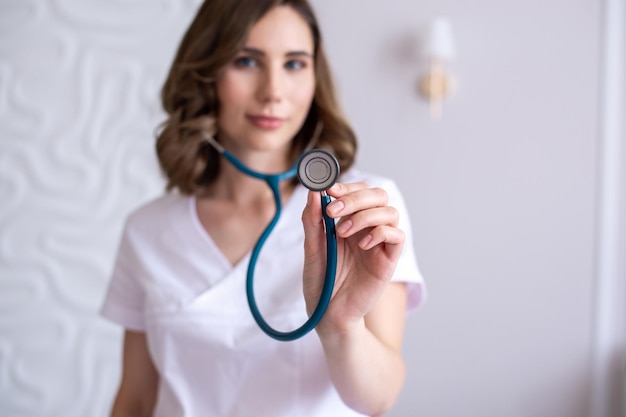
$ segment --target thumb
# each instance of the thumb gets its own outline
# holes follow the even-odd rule
[[[325,240],[324,227],[321,202],[319,192],[308,191],[307,202],[302,214],[302,221],[305,237],[304,243],[305,255],[309,261],[311,257],[316,258],[319,256],[325,256]]]
[[[303,282],[303,291],[305,298],[308,314],[312,315],[319,298],[322,290],[325,264],[326,262],[326,245],[320,193],[308,191],[307,202],[302,214],[302,222],[304,230],[304,257]]]

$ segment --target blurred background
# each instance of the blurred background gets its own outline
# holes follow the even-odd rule
[[[626,0],[476,0],[469,2],[454,0],[314,0],[344,107],[360,138],[359,167],[395,178],[404,193],[411,215],[416,254],[429,288],[429,301],[408,319],[405,349],[409,371],[403,395],[390,416],[457,417],[624,417],[624,304],[626,264],[625,103],[625,40]],[[0,0],[0,415],[7,417],[106,417],[119,379],[122,330],[98,317],[124,220],[129,211],[162,192],[163,186],[153,150],[155,128],[163,119],[157,96],[179,41],[200,0]],[[431,118],[429,102],[417,87],[431,67],[423,45],[429,25],[441,15],[448,18],[457,51],[444,69],[456,86],[442,101],[440,118]]]

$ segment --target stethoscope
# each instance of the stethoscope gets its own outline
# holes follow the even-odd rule
[[[337,245],[334,220],[327,215],[326,208],[332,199],[325,192],[337,181],[340,171],[338,162],[332,154],[324,150],[316,149],[305,151],[292,168],[284,172],[276,174],[266,174],[255,171],[247,167],[232,154],[225,149],[212,137],[205,137],[206,141],[240,171],[252,177],[265,181],[272,191],[276,207],[276,213],[259,238],[252,251],[247,271],[246,286],[247,299],[250,310],[258,326],[269,336],[280,341],[291,341],[302,337],[315,328],[327,310],[333,291],[336,273],[337,257]],[[299,180],[309,190],[321,192],[321,202],[325,228],[327,251],[327,259],[324,283],[318,303],[313,313],[302,326],[292,331],[286,332],[277,331],[268,324],[262,316],[257,306],[254,293],[254,273],[260,251],[281,216],[282,208],[279,186],[281,181],[293,178],[297,175]]]

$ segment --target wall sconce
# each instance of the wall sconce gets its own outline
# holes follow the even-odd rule
[[[447,18],[440,17],[433,20],[424,34],[422,41],[422,48],[421,55],[428,63],[428,72],[420,79],[419,88],[420,93],[429,100],[429,114],[432,119],[437,119],[441,118],[442,110],[442,100],[454,90],[455,86],[455,82],[449,71],[449,64],[455,59],[455,43],[451,23]]]

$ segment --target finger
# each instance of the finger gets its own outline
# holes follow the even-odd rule
[[[321,201],[319,193],[312,191],[308,191],[306,204],[303,210],[302,218],[303,222],[306,222],[311,224],[318,223],[322,221],[321,205]]]
[[[359,247],[364,250],[369,250],[381,244],[385,244],[385,250],[393,261],[394,260],[399,259],[405,239],[405,235],[403,231],[397,228],[388,226],[378,226],[370,231],[367,235],[363,237],[359,243]]]
[[[360,189],[347,193],[336,199],[327,207],[327,211],[328,215],[334,218],[352,214],[359,211],[371,208],[388,206],[388,196],[385,190],[381,188],[367,188],[365,189]]]
[[[311,255],[317,254],[325,244],[325,240],[321,202],[319,194],[320,193],[309,191],[307,198],[307,203],[302,213],[302,221],[305,237],[305,252]]]
[[[349,237],[365,229],[380,226],[386,226],[395,227],[398,225],[399,215],[398,211],[394,207],[384,206],[360,211],[352,215],[343,217],[338,223],[336,229],[337,235],[344,238]]]
[[[329,189],[327,191],[328,194],[335,198],[338,198],[348,193],[369,188],[370,188],[368,184],[364,182],[357,182],[353,183],[336,183]]]

